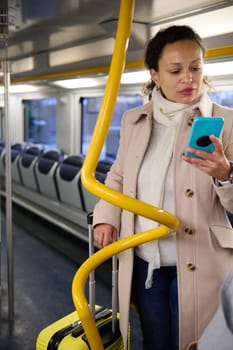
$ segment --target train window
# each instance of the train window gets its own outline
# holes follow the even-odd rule
[[[233,91],[231,90],[226,90],[224,91],[218,91],[209,93],[209,96],[211,99],[213,101],[224,106],[231,107],[233,107]]]
[[[51,98],[46,98],[30,100],[23,100],[24,110],[24,141],[28,142],[48,145],[46,146],[56,147],[56,98],[50,97]]]
[[[121,119],[124,112],[129,109],[143,104],[142,96],[139,94],[134,95],[122,95],[118,96],[116,103],[114,112],[108,134],[104,145],[103,146],[102,153],[100,158],[109,158],[113,160],[115,159],[119,143],[120,129],[121,123]],[[83,97],[80,99],[82,114],[81,116],[82,120],[82,129],[81,146],[81,150],[82,154],[86,155],[97,119],[101,105],[102,101],[102,97]]]

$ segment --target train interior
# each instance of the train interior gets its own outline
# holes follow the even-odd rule
[[[43,0],[39,2],[27,0],[2,0],[0,6],[0,168],[1,220],[1,296],[0,342],[2,350],[34,350],[36,337],[43,327],[70,312],[74,308],[70,290],[73,276],[78,267],[88,257],[87,213],[91,212],[99,199],[82,185],[80,171],[89,147],[107,84],[118,24],[120,1],[96,0]],[[119,139],[121,117],[125,110],[143,104],[142,86],[150,77],[143,64],[145,42],[161,28],[174,24],[186,24],[192,26],[202,37],[206,47],[205,70],[213,85],[209,96],[218,103],[233,107],[233,68],[232,64],[233,48],[233,1],[207,0],[190,1],[136,0],[125,66],[111,124],[95,170],[95,178],[102,183],[116,156]],[[101,304],[110,299],[111,289],[110,263],[106,262],[98,271],[99,287],[96,298]],[[132,330],[131,350],[138,350],[142,348],[137,315],[132,311]],[[12,222],[8,222],[9,192],[12,206]],[[9,268],[14,270],[13,286],[9,284]],[[7,232],[13,227],[13,250],[11,237]],[[224,64],[226,71],[220,71]]]

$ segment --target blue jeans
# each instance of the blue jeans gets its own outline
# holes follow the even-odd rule
[[[175,266],[162,267],[154,271],[153,278],[153,283],[151,288],[145,290],[145,282],[147,274],[148,263],[135,256],[132,292],[134,300],[138,308],[143,338],[143,350],[179,350],[178,329],[178,301],[177,278],[177,270]]]

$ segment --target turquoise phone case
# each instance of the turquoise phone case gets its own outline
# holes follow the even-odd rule
[[[224,119],[221,117],[204,117],[200,116],[195,119],[193,123],[190,135],[188,142],[188,147],[189,147],[201,150],[205,152],[213,153],[214,149],[214,144],[210,141],[209,136],[213,134],[217,137],[219,137],[224,123]],[[199,158],[201,158],[196,155],[192,153],[186,151],[185,155],[193,157]]]

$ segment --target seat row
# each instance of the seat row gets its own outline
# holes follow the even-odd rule
[[[84,188],[81,182],[80,173],[84,158],[82,155],[64,155],[59,149],[46,150],[39,145],[15,144],[11,146],[11,162],[12,182],[13,193],[18,194],[41,206],[54,212],[73,222],[80,224],[82,222],[81,226],[86,228],[86,213],[91,212],[99,199]],[[95,178],[103,184],[107,173],[113,163],[107,159],[99,161],[96,170]],[[0,143],[0,173],[4,178],[5,172],[5,145]],[[230,221],[233,227],[233,214],[228,212],[227,213]],[[85,214],[78,217],[78,212]],[[27,188],[27,192],[23,191]],[[39,196],[33,195],[38,194]]]
[[[36,192],[51,200],[59,202],[71,207],[79,209],[84,212],[88,212],[92,210],[98,198],[87,191],[82,185],[80,176],[80,172],[84,159],[83,155],[64,155],[59,149],[52,149],[46,150],[42,147],[38,145],[33,145],[15,144],[11,146],[11,169],[13,185],[13,193],[14,191],[14,184],[19,185],[28,189],[33,192]],[[97,164],[96,173],[96,179],[103,183],[112,162],[108,160],[102,160]],[[0,171],[3,177],[5,173],[5,150],[4,145],[0,145]]]

